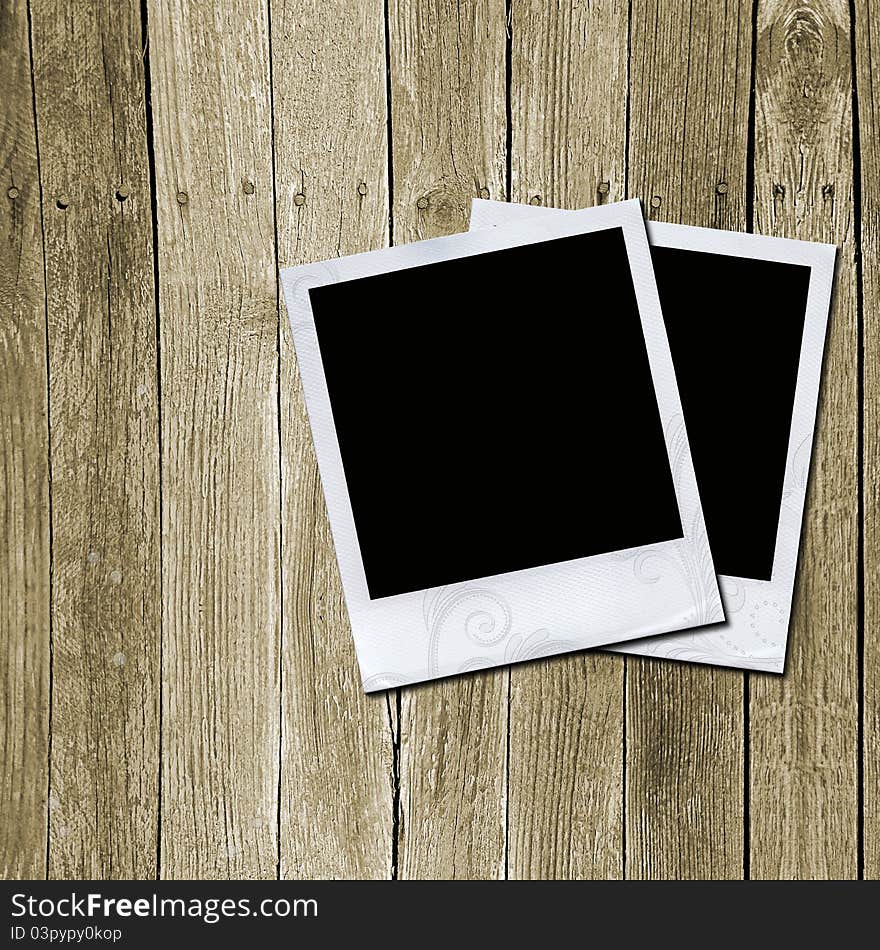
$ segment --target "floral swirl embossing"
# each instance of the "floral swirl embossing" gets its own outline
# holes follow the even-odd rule
[[[371,692],[386,689],[392,689],[401,685],[404,681],[404,677],[399,674],[383,672],[375,674],[364,679],[363,684],[366,692]]]
[[[510,634],[512,620],[510,607],[501,597],[487,588],[444,588],[426,593],[424,604],[424,618],[429,637],[429,661],[432,674],[439,675],[441,668],[441,653],[448,647],[451,656],[460,651],[462,637],[483,647],[498,644]],[[453,644],[458,640],[458,650]]]
[[[505,650],[505,662],[510,663],[522,662],[561,653],[570,652],[576,648],[575,644],[561,639],[553,639],[547,629],[542,628],[529,635],[518,634],[511,638]]]

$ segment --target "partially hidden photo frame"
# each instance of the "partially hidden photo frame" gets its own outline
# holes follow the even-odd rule
[[[367,692],[721,621],[723,612],[639,203],[628,201],[542,221],[483,230],[282,270],[282,283],[359,665]],[[572,310],[573,294],[586,277],[594,292]],[[671,568],[660,578],[647,567],[657,559]]]
[[[783,673],[821,378],[822,361],[833,283],[836,248],[832,245],[648,221],[647,228],[662,307],[688,428],[711,546],[724,601],[726,621],[704,630],[692,630],[620,644],[612,648],[623,652],[778,673]],[[575,212],[475,199],[469,224],[472,230],[564,217]],[[651,569],[658,578],[673,567],[658,560]]]

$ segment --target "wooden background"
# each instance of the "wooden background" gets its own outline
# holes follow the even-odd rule
[[[5,877],[734,877],[880,877],[880,269],[880,13],[869,0],[722,0],[692,4],[668,0],[387,0],[2,0],[0,168],[0,661],[3,675],[0,863]],[[652,218],[834,242],[840,249],[819,430],[785,678],[587,653],[368,697],[362,693],[277,276],[278,267],[464,230],[474,195],[574,207],[640,196]]]

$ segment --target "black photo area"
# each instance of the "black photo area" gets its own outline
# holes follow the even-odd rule
[[[764,580],[771,579],[810,275],[808,266],[664,247],[652,247],[652,257],[716,571],[720,574]]]
[[[320,350],[370,596],[373,599],[682,537],[682,528],[622,230],[615,228],[333,284],[310,291]]]

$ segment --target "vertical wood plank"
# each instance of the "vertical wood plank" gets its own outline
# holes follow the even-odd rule
[[[642,197],[646,213],[655,219],[722,228],[745,229],[746,218],[749,82],[751,59],[751,4],[743,0],[725,0],[689,6],[668,0],[652,3],[637,0],[632,6],[630,65],[629,195]],[[627,658],[626,774],[627,877],[640,878],[737,878],[743,875],[743,782],[744,742],[743,674],[698,666]]]
[[[389,701],[396,711],[396,695],[364,694],[357,665],[287,317],[281,306],[281,402],[283,594],[281,810],[281,876],[299,878],[381,878],[391,876],[394,827],[394,753]],[[284,267],[382,247],[388,242],[388,206],[384,4],[380,0],[354,5],[341,2],[271,0],[272,47],[279,266]]]
[[[223,3],[173,1],[148,3],[155,147],[161,349],[163,470],[163,708],[161,872],[166,877],[261,878],[276,876],[279,757],[280,513],[278,415],[278,315],[273,205],[268,8],[239,0]]]
[[[623,875],[623,722],[624,658],[598,653],[583,653],[511,668],[508,823],[508,873],[510,878],[617,878]],[[513,0],[511,7],[511,199],[573,209],[625,198],[625,173],[628,5],[611,0],[589,5],[548,4],[540,0]]]
[[[467,230],[471,198],[478,196],[500,198],[505,195],[506,141],[506,16],[504,0],[440,0],[427,6],[411,0],[389,0],[390,89],[393,139],[393,238],[399,244]]]
[[[0,872],[3,879],[44,878],[46,870],[50,632],[49,454],[45,286],[39,177],[26,4],[4,4],[0,13],[0,87],[4,92],[4,120],[0,127],[0,388],[0,474],[0,666],[3,678],[3,711],[0,722]]]
[[[860,162],[863,353],[863,495],[864,517],[863,566],[864,571],[863,744],[862,748],[864,876],[871,879],[880,879],[880,644],[877,633],[880,628],[880,105],[875,78],[880,70],[880,12],[870,0],[860,0],[854,6],[855,49],[857,73]]]
[[[400,243],[466,230],[471,199],[477,195],[500,197],[505,193],[506,87],[506,12],[502,0],[476,0],[466,3],[444,0],[427,5],[410,0],[388,0],[393,148],[393,239]],[[400,773],[399,872],[401,877],[497,878],[505,875],[506,775],[508,675],[503,669],[403,691],[400,724]]]
[[[850,878],[857,873],[857,737],[858,703],[857,634],[857,466],[858,416],[857,393],[857,321],[853,216],[853,181],[850,26],[848,4],[839,0],[774,0],[759,3],[756,65],[755,211],[757,232],[839,244],[836,290],[827,343],[822,394],[785,677],[752,676],[750,700],[751,800],[751,870],[754,878]]]
[[[55,3],[31,0],[37,129],[40,144],[47,287],[52,472],[53,630],[49,876],[62,878],[151,877],[155,875],[158,773],[158,670],[160,643],[159,512],[159,447],[152,226],[140,9],[134,2],[73,5],[60,17]]]

